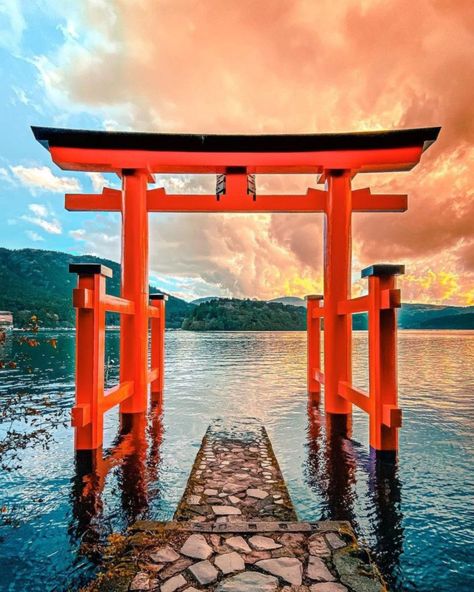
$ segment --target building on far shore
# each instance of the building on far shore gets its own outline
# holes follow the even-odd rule
[[[6,330],[10,330],[13,329],[13,316],[11,312],[7,311],[0,311],[0,329]]]

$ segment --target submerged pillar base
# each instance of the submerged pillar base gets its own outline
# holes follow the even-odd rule
[[[340,414],[326,413],[326,427],[328,438],[337,437],[345,437],[350,438],[352,433],[352,414]]]

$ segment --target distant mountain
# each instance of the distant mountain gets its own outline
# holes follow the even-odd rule
[[[398,313],[398,326],[402,329],[455,329],[474,330],[474,323],[472,317],[474,314],[474,306],[461,307],[453,306],[410,303],[404,303]],[[280,303],[293,306],[302,306],[306,307],[306,301],[298,297],[280,297],[269,301],[269,303]],[[353,316],[353,328],[357,330],[363,330],[367,329],[367,313],[362,313]]]
[[[306,311],[302,308],[276,303],[269,303],[261,301],[230,299],[214,299],[207,302],[202,303],[195,307],[183,321],[182,329],[197,331],[217,331],[224,330],[247,331],[265,331],[306,330]]]
[[[474,329],[474,310],[473,312],[458,314],[435,317],[424,320],[419,327],[421,329],[433,329],[470,330]]]
[[[0,247],[0,309],[12,311],[15,326],[23,326],[33,314],[37,315],[44,327],[67,326],[75,326],[75,311],[72,305],[72,290],[76,284],[76,275],[68,273],[68,265],[72,262],[86,262],[101,263],[111,268],[114,276],[107,279],[107,292],[119,296],[120,284],[120,265],[113,261],[92,256],[75,256],[60,252],[32,249],[11,250]],[[184,318],[195,306],[170,295],[166,305],[166,323],[168,327],[180,327]],[[109,315],[109,322],[117,322],[117,315]],[[150,286],[150,291],[158,293],[162,291]]]
[[[206,297],[202,297],[191,301],[191,304],[198,305],[204,303],[209,302],[213,300],[217,300],[221,297],[215,296],[208,296]]]
[[[226,299],[212,299],[196,306],[184,320],[182,328],[195,331],[229,330],[306,330],[306,312],[302,299],[295,297],[283,297],[267,302],[248,300]],[[404,304],[398,312],[398,326],[402,329],[457,329],[474,330],[474,307],[460,307],[436,305],[414,304]],[[367,330],[367,313],[353,315],[353,330]]]
[[[408,303],[402,305],[398,318],[398,324],[400,328],[407,329],[474,329],[474,306],[461,307],[440,305],[412,304]]]
[[[284,297],[280,297],[267,301],[269,303],[278,303],[293,306],[301,306],[306,307],[306,303],[305,299],[298,297],[291,296],[288,296]]]
[[[401,329],[415,329],[424,330],[431,329],[474,330],[474,306],[466,307],[404,303],[398,312],[398,327]],[[367,313],[361,313],[353,316],[353,328],[357,330],[364,330],[368,328]]]

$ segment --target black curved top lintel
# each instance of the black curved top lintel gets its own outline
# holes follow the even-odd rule
[[[35,139],[48,150],[52,147],[85,148],[90,149],[195,152],[307,152],[385,149],[419,146],[426,150],[437,138],[441,127],[436,127],[360,132],[311,134],[236,135],[204,134],[182,134],[135,132],[102,131],[44,127],[31,126]]]

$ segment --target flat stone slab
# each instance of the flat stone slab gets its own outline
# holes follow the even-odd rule
[[[182,588],[187,582],[183,575],[179,574],[179,575],[173,577],[168,580],[161,585],[160,592],[174,592],[180,588]]]
[[[215,558],[215,564],[224,574],[228,574],[245,570],[245,563],[241,555],[234,551],[235,552],[226,553],[219,555]]]
[[[160,548],[154,551],[150,554],[150,558],[153,562],[158,563],[166,563],[173,562],[180,558],[180,556],[174,549],[169,546],[165,546],[167,547]]]
[[[310,586],[310,592],[348,592],[348,588],[339,583],[333,582],[329,582],[327,583],[322,583],[314,584]]]
[[[221,506],[212,506],[212,511],[213,511],[215,515],[220,516],[241,515],[242,513],[240,509],[232,506],[227,506],[223,505]]]
[[[252,497],[259,499],[265,499],[269,494],[268,492],[260,489],[248,489],[246,492],[247,496]]]
[[[231,547],[231,548],[244,553],[251,553],[251,548],[242,536],[232,536],[234,537],[229,537],[226,541],[227,546]]]
[[[206,539],[202,535],[198,534],[193,534],[188,537],[183,545],[180,550],[181,554],[185,555],[192,558],[201,559],[207,559],[212,555],[213,551],[212,547],[207,543]]]
[[[218,572],[210,561],[206,560],[194,564],[189,567],[189,571],[191,572],[196,579],[200,585],[205,585],[210,583],[215,582],[218,576]]]
[[[302,584],[303,570],[303,565],[299,559],[292,557],[281,557],[279,558],[263,560],[257,562],[255,565],[263,570],[281,578],[286,582],[298,586]]]
[[[308,562],[307,575],[310,579],[322,582],[332,582],[336,579],[328,569],[325,563],[321,558],[310,555]]]
[[[215,592],[274,592],[278,590],[278,579],[272,576],[265,575],[257,572],[246,572],[226,579],[220,583]]]
[[[326,537],[327,540],[332,549],[338,549],[344,547],[345,545],[344,541],[335,533],[331,532]]]
[[[278,543],[277,544],[273,538],[266,536],[256,535],[249,538],[249,542],[252,547],[257,550],[271,550],[280,548],[282,545]]]

